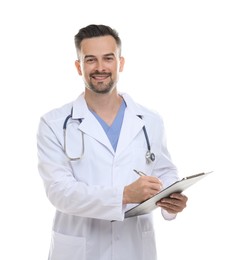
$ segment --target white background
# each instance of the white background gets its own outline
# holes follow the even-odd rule
[[[181,177],[203,171],[213,170],[215,172],[185,192],[189,197],[188,208],[173,221],[169,222],[162,219],[159,210],[155,212],[155,225],[159,260],[178,259],[182,260],[209,259],[234,259],[233,246],[234,223],[233,198],[234,125],[233,121],[234,51],[234,8],[231,0],[213,0],[123,1],[63,1],[59,0],[23,1],[10,0],[0,2],[0,51],[1,143],[1,185],[0,192],[1,222],[1,241],[0,259],[47,260],[54,209],[45,196],[43,185],[37,171],[36,133],[40,116],[49,110],[75,99],[83,89],[83,84],[74,67],[75,53],[73,38],[80,28],[91,23],[106,24],[117,29],[123,42],[123,55],[126,60],[125,71],[120,75],[119,90],[129,93],[139,102],[160,112],[165,122],[168,140],[168,146],[174,161],[178,167]]]

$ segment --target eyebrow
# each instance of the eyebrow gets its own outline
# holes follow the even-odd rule
[[[84,59],[89,58],[97,57],[94,55],[86,55],[85,54]],[[108,54],[104,54],[103,57],[112,56],[116,56],[112,53],[106,53]]]

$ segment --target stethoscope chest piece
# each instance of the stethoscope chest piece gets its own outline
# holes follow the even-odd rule
[[[146,156],[146,161],[147,163],[151,163],[151,162],[155,161],[155,154],[150,152],[150,151],[149,149],[146,153],[145,158]]]

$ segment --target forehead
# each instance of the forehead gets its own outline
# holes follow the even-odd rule
[[[85,39],[81,42],[81,52],[80,54],[85,56],[86,55],[92,55],[97,56],[106,54],[111,53],[115,53],[118,51],[118,47],[115,40],[112,36],[99,36],[101,37],[96,37]]]

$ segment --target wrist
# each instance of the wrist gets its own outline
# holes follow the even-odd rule
[[[127,186],[125,186],[123,192],[123,196],[122,203],[124,204],[128,204],[130,202],[129,199],[127,190]]]

